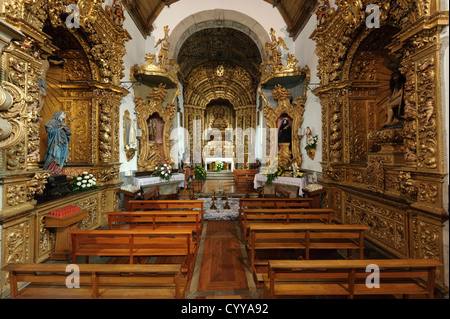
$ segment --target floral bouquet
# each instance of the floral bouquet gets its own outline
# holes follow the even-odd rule
[[[267,180],[266,182],[267,184],[271,184],[277,177],[282,176],[285,170],[283,166],[279,166],[278,163],[278,158],[275,158],[274,160],[270,162],[264,174],[267,176]]]
[[[73,191],[84,191],[89,190],[96,189],[100,188],[96,185],[96,178],[91,174],[90,174],[86,171],[76,177],[74,177],[75,182],[72,186]]]
[[[299,168],[297,163],[295,163],[292,165],[293,171],[293,177],[299,178],[303,178],[305,175],[304,173],[299,171]]]
[[[154,176],[158,176],[162,179],[167,180],[167,181],[171,179],[172,175],[172,168],[169,164],[160,162],[155,168],[153,175]]]
[[[201,166],[196,166],[194,172],[195,180],[200,181],[205,181],[206,179],[206,170]]]
[[[223,171],[224,165],[225,164],[221,161],[217,161],[215,164],[215,170],[216,172],[220,172],[222,169]]]
[[[318,136],[316,135],[308,135],[306,139],[306,144],[305,149],[315,149],[317,148]]]

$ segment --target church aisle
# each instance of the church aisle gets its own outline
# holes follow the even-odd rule
[[[236,221],[206,221],[201,239],[193,274],[189,289],[186,294],[186,298],[195,299],[256,299],[260,297],[262,292],[256,288],[253,278],[250,271],[248,256],[243,245],[242,239],[239,227]]]

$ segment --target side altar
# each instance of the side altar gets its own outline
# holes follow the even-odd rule
[[[169,180],[163,180],[159,177],[155,176],[142,176],[134,178],[134,185],[144,190],[144,192],[150,188],[158,186],[160,195],[169,195],[177,193],[179,187],[184,187],[185,175],[180,173],[174,173]]]
[[[307,182],[305,177],[300,178],[296,177],[292,177],[282,176],[278,177],[269,184],[267,182],[267,176],[261,173],[255,174],[254,183],[254,188],[256,189],[260,187],[264,187],[265,194],[273,194],[275,191],[275,185],[282,185],[286,190],[290,192],[290,197],[303,197],[304,193],[303,190],[306,186]]]

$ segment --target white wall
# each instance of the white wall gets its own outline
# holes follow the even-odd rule
[[[313,161],[306,153],[304,148],[306,144],[306,137],[303,137],[301,144],[302,157],[303,161],[302,168],[304,169],[322,172],[322,168],[320,163],[322,159],[322,135],[321,108],[320,99],[312,93],[313,89],[320,85],[320,80],[317,75],[318,56],[315,53],[317,43],[309,38],[315,29],[317,21],[316,19],[316,15],[313,14],[296,40],[294,45],[295,49],[295,56],[299,61],[299,65],[304,66],[308,66],[310,70],[310,83],[307,92],[307,98],[302,128],[310,127],[313,135],[318,135],[318,146],[316,150],[316,154]]]
[[[136,116],[134,112],[135,103],[134,102],[134,93],[132,85],[130,82],[130,72],[131,66],[144,63],[144,59],[147,52],[145,50],[145,40],[135,25],[132,19],[126,11],[125,13],[124,27],[128,32],[132,39],[125,44],[126,52],[123,58],[125,70],[124,71],[125,75],[121,82],[121,86],[129,90],[130,94],[123,98],[120,110],[120,131],[119,135],[120,141],[120,160],[121,164],[120,171],[125,173],[137,170],[137,163],[138,151],[131,161],[127,161],[124,149],[123,133],[123,117],[125,110],[129,111],[131,120],[135,120]],[[137,123],[135,128],[138,130]]]

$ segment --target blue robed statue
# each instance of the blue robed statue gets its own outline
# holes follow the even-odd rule
[[[69,156],[69,149],[68,145],[72,134],[65,122],[66,116],[65,112],[61,111],[56,111],[51,120],[45,124],[45,126],[48,138],[48,144],[45,156],[44,167],[45,170],[49,170],[51,175],[60,175],[64,165],[67,161]]]

